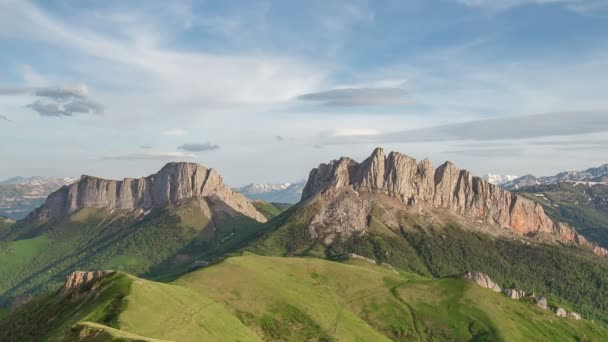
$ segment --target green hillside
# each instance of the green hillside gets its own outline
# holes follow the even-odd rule
[[[258,200],[252,202],[255,208],[261,213],[269,220],[279,215],[284,209],[280,208],[280,204],[275,204],[266,202],[264,201]]]
[[[408,273],[396,273],[390,269],[360,260],[352,260],[342,263],[312,258],[293,258],[265,257],[248,254],[229,258],[218,264],[185,275],[169,284],[162,284],[119,273],[104,277],[65,296],[55,292],[32,302],[0,322],[0,341],[52,340],[83,341],[204,341],[383,341],[393,340],[426,341],[466,340],[477,341],[521,341],[526,340],[549,341],[598,341],[608,339],[608,331],[603,325],[587,320],[578,321],[559,317],[524,300],[514,300],[465,280],[448,278],[435,280]]]
[[[138,211],[115,210],[111,212],[103,209],[87,208],[56,224],[41,224],[35,221],[21,221],[9,229],[4,229],[4,236],[0,238],[0,294],[5,306],[11,298],[24,293],[36,293],[55,288],[61,283],[67,274],[75,270],[113,269],[153,278],[174,276],[184,272],[193,261],[201,257],[211,258],[234,248],[259,228],[260,224],[244,216],[228,214],[222,210],[213,210],[214,203],[203,198],[191,200],[178,207],[144,215]]]
[[[314,256],[324,258],[335,258],[347,253],[355,253],[378,261],[387,263],[404,270],[429,277],[445,277],[471,270],[483,272],[500,283],[512,288],[518,288],[545,294],[555,302],[591,317],[608,321],[608,260],[574,247],[536,243],[521,239],[498,238],[481,232],[468,230],[455,222],[441,223],[429,222],[428,218],[407,213],[401,215],[398,229],[390,229],[382,221],[382,209],[375,210],[376,215],[369,218],[370,233],[345,240],[337,240],[329,245],[311,239],[307,231],[312,219],[319,209],[320,204],[316,202],[303,206],[294,206],[268,223],[264,234],[245,249],[258,254],[280,256]]]
[[[0,236],[4,236],[2,235],[9,231],[9,229],[15,222],[15,221],[6,217],[2,216],[0,216]]]
[[[557,184],[549,184],[527,187],[518,191],[526,197],[543,205],[545,211],[552,219],[568,223],[574,227],[582,234],[590,240],[598,243],[603,246],[608,246],[608,185],[600,184],[589,186],[583,184],[559,183]]]

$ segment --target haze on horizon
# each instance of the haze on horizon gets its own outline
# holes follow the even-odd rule
[[[312,166],[343,155],[362,160],[377,146],[440,163],[447,159],[478,174],[488,173],[549,175],[560,171],[584,169],[606,163],[608,131],[608,2],[601,0],[495,0],[331,1],[237,1],[233,2],[193,1],[92,1],[78,4],[61,1],[0,1],[0,155],[2,159],[0,178],[37,175],[62,177],[89,174],[107,178],[138,177],[154,173],[169,161],[195,162],[218,169],[230,185],[254,182],[284,182],[305,178]]]

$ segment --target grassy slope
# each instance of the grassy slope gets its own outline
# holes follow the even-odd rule
[[[215,214],[212,222],[201,206],[207,204],[191,201],[178,208],[170,209],[141,218],[138,212],[116,211],[110,213],[104,210],[89,208],[80,211],[66,220],[50,227],[40,227],[34,222],[26,222],[16,225],[11,236],[0,239],[0,264],[11,266],[0,268],[0,298],[6,299],[28,292],[38,292],[56,288],[70,271],[76,270],[113,269],[150,277],[158,277],[169,274],[178,274],[184,272],[192,261],[208,253],[220,254],[256,230],[260,225],[246,217],[233,217],[220,213]]]
[[[294,331],[281,331],[282,325],[294,325],[298,333],[307,332],[340,340],[365,341],[389,339],[430,340],[556,340],[600,339],[608,337],[608,331],[602,326],[586,321],[576,321],[560,318],[525,301],[515,301],[466,281],[455,279],[433,280],[409,273],[395,274],[386,268],[369,264],[365,261],[353,260],[346,264],[311,258],[284,258],[247,255],[230,258],[215,266],[182,276],[175,284],[195,288],[228,307],[261,336],[270,339],[303,339],[304,336],[294,336]],[[308,328],[297,327],[304,324],[292,318],[294,311],[307,318],[300,321],[309,322]]]
[[[348,252],[353,252],[394,266],[407,271],[427,276],[444,277],[472,270],[484,272],[504,286],[534,291],[549,297],[552,301],[590,317],[608,321],[608,260],[600,258],[583,251],[566,247],[529,244],[517,240],[497,239],[485,234],[465,230],[455,224],[439,226],[426,223],[413,216],[404,215],[401,220],[400,229],[396,231],[391,230],[375,217],[370,218],[371,233],[362,237],[336,242],[330,246],[323,246],[317,241],[311,241],[306,230],[317,209],[314,203],[308,206],[293,207],[270,222],[266,233],[245,249],[258,254],[280,256],[312,256],[332,258]]]
[[[263,201],[257,200],[259,201],[253,201],[253,204],[255,208],[265,216],[269,220],[279,215],[279,214],[284,210],[280,208],[271,203],[270,203]]]
[[[395,274],[392,270],[359,260],[352,260],[342,263],[312,258],[265,257],[249,254],[239,257],[231,257],[216,265],[184,275],[170,284],[162,284],[117,273],[107,278],[102,294],[71,302],[55,294],[40,299],[0,322],[0,340],[13,341],[51,337],[56,340],[65,335],[68,341],[84,336],[96,341],[120,340],[227,341],[285,340],[290,341],[383,341],[387,340],[434,341],[456,340],[503,341],[607,340],[608,332],[605,327],[587,320],[579,321],[559,317],[528,302],[513,300],[464,280],[456,279],[435,280],[408,273]],[[55,317],[51,322],[41,317]]]
[[[67,340],[81,341],[80,337],[85,336],[95,341],[122,340],[137,341],[143,340],[204,341],[239,340],[256,341],[257,336],[221,305],[216,305],[210,298],[189,289],[145,280],[121,273],[118,273],[94,282],[96,289],[92,292],[76,296],[66,297],[55,292],[25,306],[13,315],[0,322],[0,341],[48,340],[60,340],[65,336]]]
[[[598,243],[604,246],[608,246],[608,185],[597,185],[590,187],[581,184],[575,185],[568,183],[560,183],[547,185],[528,187],[518,191],[524,195],[524,196],[543,205],[546,213],[553,219],[568,223],[575,227],[578,231],[589,239]],[[536,196],[533,194],[543,194],[544,197]]]

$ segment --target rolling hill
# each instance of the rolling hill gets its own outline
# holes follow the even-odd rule
[[[247,255],[229,258],[215,265],[189,273],[168,284],[164,284],[138,278],[122,273],[109,274],[56,291],[27,304],[0,322],[0,341],[44,340],[91,341],[257,341],[261,340],[320,341],[383,341],[396,340],[429,341],[464,340],[487,341],[545,340],[603,340],[608,338],[608,331],[603,325],[589,321],[559,317],[549,310],[543,310],[527,300],[514,300],[464,279],[453,278],[433,279],[402,272],[356,259],[337,262],[308,258],[277,258]]]

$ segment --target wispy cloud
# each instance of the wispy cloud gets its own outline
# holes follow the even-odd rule
[[[562,5],[567,9],[577,12],[587,14],[591,13],[595,11],[608,9],[608,3],[604,0],[456,0],[457,2],[470,7],[474,7],[485,8],[495,10],[505,10],[519,6],[530,5]]]
[[[27,1],[0,3],[0,29],[4,34],[21,36],[25,39],[33,39],[60,47],[65,47],[102,61],[109,62],[117,69],[121,68],[134,76],[123,82],[133,82],[133,86],[157,92],[173,101],[190,105],[225,106],[272,103],[287,101],[297,95],[309,91],[320,84],[324,73],[315,66],[291,57],[267,53],[209,53],[197,51],[186,51],[168,48],[164,39],[176,33],[165,26],[162,30],[144,26],[114,26],[120,31],[116,35],[79,26],[76,20],[76,27],[68,25]],[[97,22],[103,25],[107,20],[100,17]]]
[[[298,100],[318,102],[327,106],[365,106],[402,104],[406,102],[406,91],[400,88],[393,87],[377,88],[350,88],[336,89],[312,93],[302,94],[297,97]]]
[[[183,136],[189,133],[185,130],[180,128],[174,128],[163,132],[163,135],[172,136]]]
[[[195,154],[183,152],[144,152],[138,153],[119,155],[109,156],[104,157],[104,159],[109,160],[174,160],[193,159],[197,157]]]
[[[0,120],[10,121],[9,122],[11,121],[6,117],[6,116],[0,115]]]
[[[381,133],[377,130],[366,128],[337,128],[329,132],[329,136],[334,137],[366,137],[375,136]]]
[[[444,141],[474,140],[481,141],[530,139],[539,137],[572,135],[603,132],[608,131],[608,110],[602,111],[589,111],[553,113],[523,116],[514,116],[502,118],[471,121],[396,132],[372,135],[344,135],[341,140],[339,135],[334,135],[329,138],[335,142],[421,142]]]
[[[482,148],[472,149],[454,150],[444,151],[440,153],[444,154],[474,157],[492,158],[497,157],[513,157],[521,155],[521,149],[517,148],[490,148],[486,149]]]
[[[203,143],[186,143],[178,147],[179,150],[187,151],[192,152],[197,152],[210,151],[215,150],[220,148],[220,146],[216,144],[212,144],[211,142],[207,142]]]

